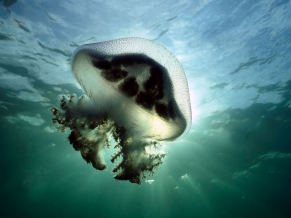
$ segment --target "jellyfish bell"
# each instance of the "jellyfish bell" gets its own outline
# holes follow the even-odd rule
[[[104,42],[84,45],[78,48],[73,54],[72,71],[78,81],[86,93],[96,104],[97,110],[106,112],[116,122],[120,125],[126,128],[134,128],[144,136],[153,138],[159,140],[174,140],[188,131],[191,123],[191,113],[187,81],[182,67],[174,55],[160,45],[148,40],[140,38],[125,38]]]
[[[76,150],[80,151],[83,158],[97,169],[101,170],[105,169],[106,165],[101,154],[104,147],[110,147],[110,138],[116,143],[115,148],[120,150],[110,160],[115,163],[117,159],[122,158],[113,170],[116,179],[125,180],[140,184],[140,179],[144,178],[160,165],[165,154],[160,148],[160,141],[172,141],[182,137],[188,132],[191,124],[191,111],[188,86],[184,72],[179,62],[172,53],[162,46],[152,41],[141,38],[125,38],[110,41],[83,45],[76,49],[72,57],[72,72],[86,94],[78,98],[74,95],[62,96],[60,102],[60,109],[53,107],[52,111],[55,116],[53,121],[61,124],[60,130],[64,130],[67,126],[71,131],[68,139]]]

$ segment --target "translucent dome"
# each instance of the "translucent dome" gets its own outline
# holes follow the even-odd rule
[[[100,43],[88,44],[81,46],[74,52],[72,60],[72,71],[78,81],[86,93],[95,103],[98,111],[107,113],[119,125],[129,128],[134,128],[141,133],[141,137],[152,138],[158,140],[173,140],[184,134],[188,131],[191,124],[191,112],[188,85],[183,69],[175,56],[162,46],[152,41],[141,38],[125,38]]]

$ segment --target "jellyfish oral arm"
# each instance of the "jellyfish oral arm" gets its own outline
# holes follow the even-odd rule
[[[151,176],[161,163],[166,154],[162,150],[158,150],[160,146],[158,142],[144,138],[134,137],[129,130],[128,132],[124,127],[119,126],[102,113],[97,115],[92,113],[92,103],[88,102],[88,97],[83,96],[76,100],[77,99],[75,95],[62,96],[60,100],[61,109],[57,109],[56,107],[51,108],[51,112],[55,115],[54,122],[61,125],[57,128],[63,132],[67,127],[71,131],[68,137],[68,139],[76,151],[80,151],[83,158],[87,163],[91,163],[94,168],[98,170],[103,170],[107,167],[102,156],[102,152],[105,148],[109,149],[112,147],[109,142],[111,137],[115,143],[114,148],[120,151],[111,157],[111,162],[114,163],[121,157],[122,161],[114,167],[113,172],[116,173],[115,178],[119,180],[129,180],[130,182],[140,184],[140,178],[146,178],[147,174]]]

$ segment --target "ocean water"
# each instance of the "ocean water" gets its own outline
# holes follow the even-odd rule
[[[142,218],[165,217],[231,217],[291,217],[291,21],[291,1],[287,0],[209,0],[153,1],[135,0],[90,1],[0,0],[0,7],[0,165],[0,217],[138,217]],[[185,138],[166,144],[165,150],[168,154],[155,174],[143,180],[141,185],[115,180],[112,172],[113,164],[108,163],[108,169],[102,172],[96,170],[84,161],[68,142],[66,133],[57,132],[50,109],[51,105],[58,105],[58,95],[71,93],[84,94],[70,70],[70,61],[72,53],[79,45],[116,39],[125,37],[141,37],[155,41],[170,50],[181,62],[188,80],[192,111],[192,126]]]

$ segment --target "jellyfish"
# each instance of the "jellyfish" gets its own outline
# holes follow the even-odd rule
[[[68,140],[75,150],[80,152],[84,160],[98,170],[103,170],[107,168],[103,155],[106,149],[116,149],[110,160],[114,165],[113,171],[116,180],[127,180],[133,183],[140,184],[142,179],[154,173],[162,163],[166,154],[161,147],[164,142],[176,140],[186,135],[191,125],[191,108],[187,80],[182,66],[173,54],[161,45],[146,39],[134,37],[83,45],[77,48],[72,55],[71,69],[73,74],[85,93],[78,98],[75,94],[69,95],[61,95],[59,99],[59,107],[52,106],[51,111],[54,116],[53,122],[59,124],[58,129],[64,133],[66,128],[70,130]]]

